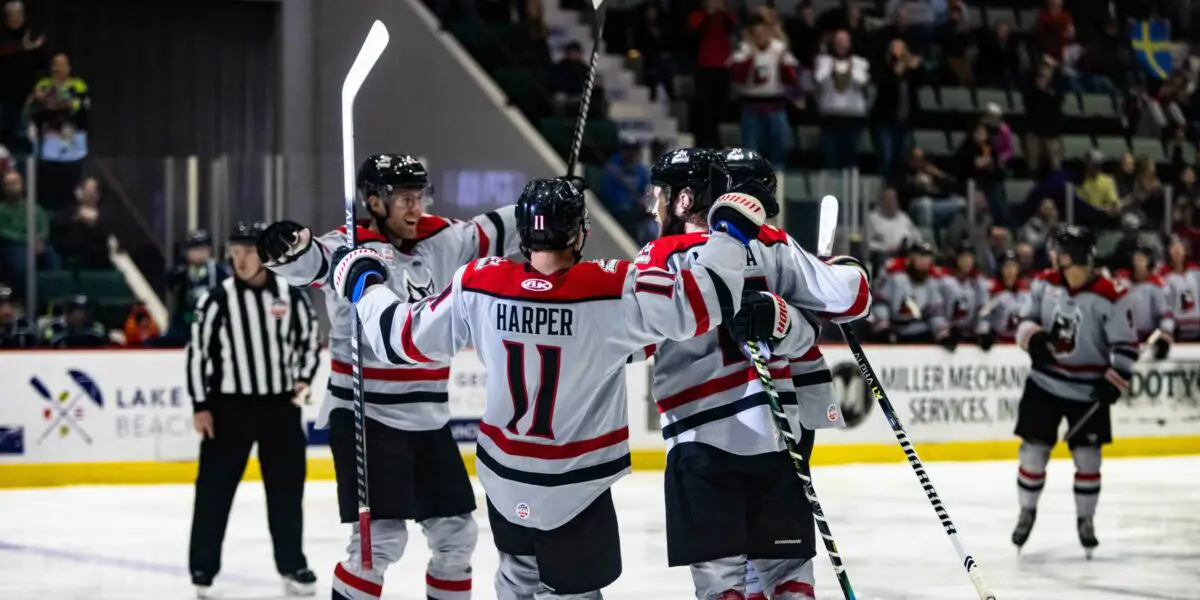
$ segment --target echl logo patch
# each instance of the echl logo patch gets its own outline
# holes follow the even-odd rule
[[[1196,303],[1195,296],[1191,290],[1183,290],[1180,294],[1180,304],[1181,312],[1189,312],[1195,307]]]
[[[1073,306],[1065,307],[1061,305],[1055,309],[1053,322],[1050,332],[1050,339],[1052,351],[1057,358],[1064,358],[1073,354],[1077,347],[1079,333],[1082,316],[1077,307]]]
[[[405,288],[408,298],[408,302],[413,303],[417,302],[433,294],[434,290],[434,286],[431,273],[425,271],[425,277],[423,281],[415,280],[412,273],[405,271],[404,278]]]
[[[956,321],[967,317],[969,313],[969,308],[971,303],[969,298],[964,295],[959,295],[954,302],[952,320]]]

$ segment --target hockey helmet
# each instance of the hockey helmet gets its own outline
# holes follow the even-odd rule
[[[1085,227],[1077,225],[1065,225],[1054,232],[1054,243],[1056,251],[1060,256],[1064,255],[1070,257],[1073,265],[1084,266],[1091,266],[1094,256],[1095,238],[1093,233]]]
[[[229,236],[228,241],[229,244],[250,245],[255,245],[262,234],[267,228],[267,223],[260,221],[250,222],[240,221],[234,227]]]
[[[657,160],[651,171],[651,184],[644,199],[647,210],[655,212],[660,200],[666,204],[668,221],[662,234],[682,233],[682,223],[675,215],[674,204],[681,193],[687,192],[692,201],[687,215],[706,214],[715,199],[730,190],[730,178],[723,156],[719,152],[697,148],[683,148],[666,153]]]
[[[762,202],[768,219],[776,217],[780,209],[776,196],[777,182],[774,170],[770,162],[757,152],[748,148],[735,147],[721,150],[730,178],[730,191],[748,194]]]
[[[12,288],[4,284],[0,284],[0,304],[6,303],[10,303],[15,301],[15,296],[14,292]]]
[[[423,196],[423,201],[426,205],[431,202],[431,196],[427,191],[430,187],[428,174],[424,165],[415,157],[405,154],[379,154],[368,157],[361,165],[357,175],[356,184],[360,199],[364,204],[371,195],[385,200],[389,199],[394,191],[402,189],[426,190]]]
[[[907,248],[907,256],[916,256],[920,255],[933,256],[936,254],[933,246],[928,242],[924,241],[920,241],[914,243]]]
[[[590,222],[584,196],[585,187],[581,179],[561,177],[552,179],[534,179],[527,183],[516,203],[516,223],[522,251],[527,257],[531,251],[575,249],[577,262],[590,228]],[[583,240],[576,240],[579,235],[583,235]]]
[[[1017,252],[1012,249],[1008,249],[1001,253],[998,259],[998,265],[1002,266],[1008,263],[1015,263],[1019,265],[1021,261]]]
[[[195,229],[187,232],[185,239],[185,248],[212,247],[213,243],[211,234],[206,229]]]

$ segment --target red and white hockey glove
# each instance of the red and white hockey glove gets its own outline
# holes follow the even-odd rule
[[[752,341],[765,345],[769,350],[786,337],[792,326],[787,304],[782,298],[772,293],[763,291],[750,291],[743,294],[741,308],[728,325],[729,332],[734,339],[742,344]]]
[[[348,247],[342,247],[335,252],[332,258],[333,267],[330,276],[332,286],[337,293],[353,302],[357,302],[362,296],[368,286],[378,283],[384,283],[388,277],[388,268],[378,253],[368,248],[349,249]]]
[[[762,202],[748,194],[736,193],[727,193],[718,198],[713,204],[708,214],[707,221],[711,230],[729,233],[743,243],[748,245],[750,241],[757,239],[761,226],[765,223],[766,214]]]

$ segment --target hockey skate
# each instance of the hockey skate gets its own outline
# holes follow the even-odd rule
[[[287,596],[314,596],[316,593],[316,575],[309,569],[305,568],[283,576],[284,591]]]
[[[1036,510],[1022,509],[1018,519],[1018,522],[1012,534],[1012,542],[1016,545],[1019,552],[1028,539],[1036,519]]]
[[[1080,542],[1084,549],[1086,558],[1090,560],[1092,558],[1094,550],[1099,544],[1098,540],[1095,535],[1094,525],[1091,518],[1077,518],[1077,528]]]
[[[213,577],[200,571],[196,571],[192,573],[192,583],[196,591],[196,597],[199,599],[204,599],[209,597],[209,592],[213,582]]]

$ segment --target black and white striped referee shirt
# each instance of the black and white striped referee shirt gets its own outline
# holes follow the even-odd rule
[[[304,290],[289,286],[284,278],[271,274],[262,288],[253,288],[236,277],[229,277],[202,296],[196,307],[190,343],[187,348],[188,391],[196,410],[204,410],[207,402],[215,396],[274,396],[294,393],[295,383],[310,382],[318,366],[318,332],[316,315]]]

